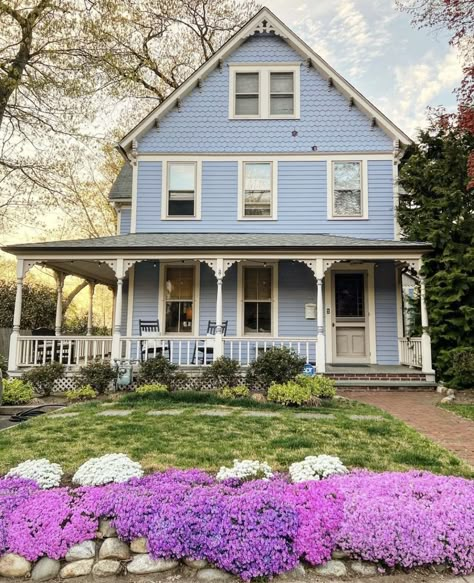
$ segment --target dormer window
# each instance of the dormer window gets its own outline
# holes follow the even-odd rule
[[[299,102],[300,64],[279,64],[267,63],[259,65],[230,65],[229,110],[229,118],[234,119],[294,119],[299,118]]]

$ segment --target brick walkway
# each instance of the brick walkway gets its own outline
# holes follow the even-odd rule
[[[443,395],[433,392],[391,392],[385,391],[375,392],[349,391],[345,392],[341,390],[344,396],[372,405],[379,407],[402,420],[444,447],[452,451],[474,467],[474,422],[451,413],[436,406]]]

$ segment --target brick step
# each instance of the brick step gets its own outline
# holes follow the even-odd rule
[[[355,390],[365,389],[370,390],[401,390],[409,388],[415,391],[427,391],[432,392],[436,390],[437,386],[436,382],[427,381],[419,380],[421,381],[375,380],[346,380],[335,379],[336,387],[348,390],[354,389]]]

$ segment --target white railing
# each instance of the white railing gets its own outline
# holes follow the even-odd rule
[[[416,368],[422,368],[422,358],[421,337],[403,337],[399,339],[400,364]]]
[[[316,363],[317,340],[313,338],[283,337],[276,338],[246,337],[224,337],[224,354],[232,359],[237,360],[241,366],[247,366],[253,362],[258,356],[272,348],[286,347],[294,351],[307,362]]]
[[[103,336],[20,336],[18,340],[17,361],[18,367],[31,367],[58,362],[70,367],[77,367],[87,365],[91,360],[99,359],[103,361],[111,358],[112,338]]]
[[[180,366],[199,366],[212,364],[215,341],[214,338],[206,336],[192,337],[156,337],[128,336],[120,338],[120,358],[130,360],[144,361],[159,355],[163,355],[172,362]]]

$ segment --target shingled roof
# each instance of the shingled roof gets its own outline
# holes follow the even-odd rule
[[[109,200],[118,200],[116,201],[131,199],[132,197],[132,183],[133,177],[132,168],[129,163],[125,163],[122,168],[120,172],[114,182],[111,188],[109,195]]]

